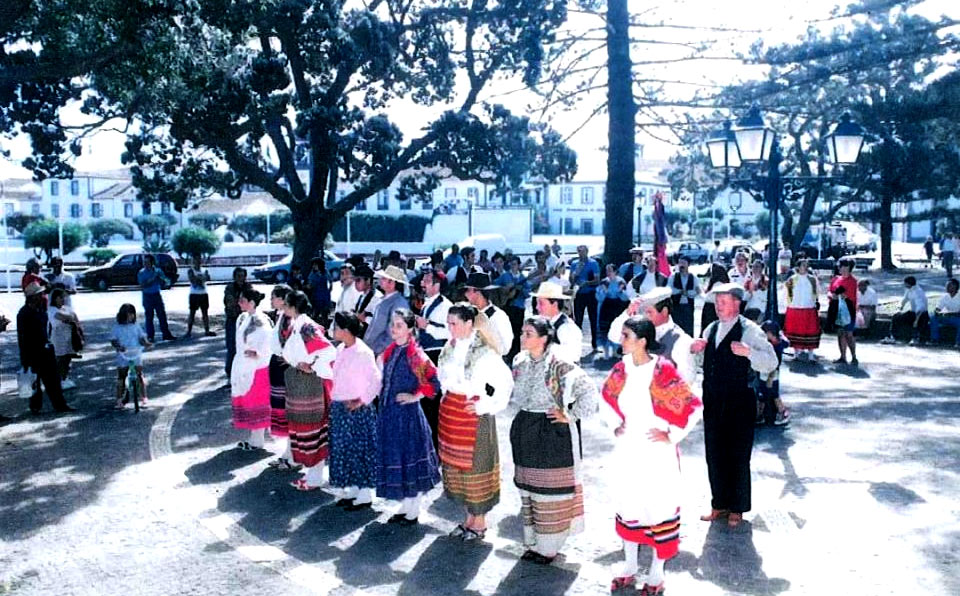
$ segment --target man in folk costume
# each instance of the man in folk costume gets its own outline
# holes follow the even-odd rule
[[[691,349],[694,339],[676,324],[671,317],[673,303],[671,288],[659,287],[633,300],[628,308],[611,325],[608,338],[611,342],[620,343],[624,323],[632,316],[639,316],[652,322],[655,326],[657,343],[661,346],[658,354],[670,361],[687,384],[693,386],[696,379],[696,358]]]
[[[571,300],[570,296],[565,294],[561,286],[552,282],[545,282],[540,285],[539,290],[531,295],[536,301],[538,313],[546,318],[554,328],[559,343],[551,348],[552,353],[561,360],[574,364],[579,364],[581,359],[583,338],[583,333],[579,326],[563,312],[563,302]]]
[[[443,278],[431,268],[426,268],[422,274],[421,285],[426,295],[421,316],[417,316],[417,326],[420,330],[418,341],[420,346],[434,365],[438,363],[440,352],[450,338],[450,333],[447,327],[448,314],[452,304],[442,293],[444,282]],[[439,399],[424,399],[419,402],[431,430],[434,449],[438,449],[438,423]]]
[[[819,318],[819,284],[816,276],[809,271],[809,260],[801,259],[797,265],[797,270],[785,283],[788,300],[784,325],[784,332],[795,351],[797,360],[815,360],[814,352],[819,346],[821,335],[821,328]]]
[[[376,309],[363,338],[365,343],[379,356],[392,342],[390,327],[393,312],[399,308],[408,309],[409,305],[403,294],[403,288],[407,281],[406,275],[403,269],[389,264],[384,270],[376,272],[374,276],[378,279],[383,296]]]
[[[361,264],[355,268],[353,284],[358,295],[351,310],[361,321],[361,338],[364,336],[375,311],[383,297],[382,293],[373,286],[374,271],[367,264]]]
[[[691,337],[694,333],[694,300],[701,292],[699,280],[696,275],[689,273],[689,259],[681,255],[678,260],[677,269],[670,277],[667,285],[671,290],[674,304],[673,315],[677,324]]]
[[[703,332],[703,337],[695,341],[691,349],[696,353],[703,353],[703,392],[706,459],[712,496],[712,512],[700,518],[707,522],[726,516],[731,528],[739,524],[743,513],[751,509],[750,464],[758,400],[750,384],[750,369],[766,376],[778,367],[778,359],[774,349],[759,326],[739,313],[744,294],[743,287],[732,282],[715,286],[714,291],[718,320],[710,324]]]
[[[656,331],[652,322],[632,316],[624,323],[620,341],[624,351],[624,358],[614,366],[603,386],[600,416],[606,426],[614,431],[614,447],[609,456],[612,475],[608,484],[616,505],[615,530],[623,542],[625,559],[623,571],[614,578],[610,590],[618,590],[635,585],[638,568],[638,547],[642,544],[654,548],[654,554],[650,570],[640,593],[649,596],[664,594],[664,563],[678,553],[680,532],[680,506],[683,483],[681,478],[678,443],[690,433],[702,414],[702,403],[680,376],[669,360],[654,355],[659,349],[655,336]]]
[[[667,286],[668,278],[657,270],[657,259],[653,254],[646,257],[644,270],[636,276],[628,283],[626,295],[631,299],[635,297],[646,293],[652,290],[656,287],[663,287]]]
[[[491,302],[489,292],[499,287],[492,284],[488,273],[471,273],[465,285],[465,298],[474,306],[487,317],[499,343],[498,350],[501,356],[507,355],[511,348],[514,337],[509,316],[501,309]]]

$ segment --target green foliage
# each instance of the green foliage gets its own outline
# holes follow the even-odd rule
[[[27,226],[36,221],[44,219],[43,215],[36,215],[19,212],[15,212],[6,216],[6,223],[7,227],[14,229],[17,233],[22,234]]]
[[[267,215],[238,215],[231,220],[228,225],[229,230],[249,242],[265,236],[267,224]],[[273,230],[279,230],[292,223],[292,216],[290,210],[282,210],[275,213],[270,214],[270,220],[271,234]]]
[[[155,235],[161,240],[165,239],[169,233],[170,227],[176,223],[176,219],[171,214],[147,214],[137,216],[133,219],[134,223],[139,229],[145,239]]]
[[[171,246],[169,242],[155,238],[151,239],[146,239],[143,244],[142,247],[145,252],[154,253],[163,253],[170,252]]]
[[[112,236],[119,235],[129,239],[133,237],[133,228],[127,221],[116,219],[98,219],[86,224],[91,233],[93,246],[98,247],[107,247]]]
[[[276,232],[273,232],[271,236],[271,243],[284,244],[292,246],[295,238],[293,226],[289,225]]]
[[[426,225],[430,222],[430,218],[407,215],[396,217],[368,214],[352,214],[351,219],[351,240],[359,242],[367,241],[388,242],[422,242]],[[337,222],[332,233],[336,241],[346,241],[346,219]]]
[[[187,227],[179,230],[173,235],[172,242],[173,250],[182,257],[191,256],[189,257],[198,256],[205,258],[211,256],[217,252],[221,245],[221,240],[211,231],[198,227]]]
[[[218,213],[198,213],[190,216],[189,220],[190,224],[207,230],[213,231],[221,226],[226,224],[228,219],[226,215]]]
[[[25,248],[33,248],[38,256],[42,253],[48,263],[52,257],[53,251],[59,249],[59,227],[57,221],[45,219],[33,223],[27,226],[23,233]],[[63,223],[62,233],[63,241],[63,254],[68,254],[84,244],[90,233],[84,225],[74,222]]]
[[[97,248],[84,252],[84,256],[87,260],[89,265],[93,266],[105,263],[117,256],[117,252],[108,248]]]

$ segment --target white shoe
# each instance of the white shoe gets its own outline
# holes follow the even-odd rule
[[[67,379],[62,382],[62,388],[63,390],[67,390],[76,388],[76,382],[71,379]]]

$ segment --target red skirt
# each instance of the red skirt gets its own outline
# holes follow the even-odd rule
[[[235,428],[253,430],[269,428],[271,416],[270,409],[270,386],[268,369],[265,367],[255,372],[253,383],[248,391],[244,395],[232,396],[233,424]]]
[[[680,514],[678,509],[675,517],[655,525],[645,526],[635,521],[623,520],[618,514],[616,518],[616,532],[625,541],[651,546],[656,552],[657,557],[664,560],[672,558],[678,553],[679,547]]]
[[[784,332],[794,349],[807,350],[817,349],[820,345],[821,333],[819,310],[815,308],[798,308],[788,307],[786,312]]]
[[[478,416],[465,410],[469,399],[461,394],[447,392],[440,403],[439,412],[439,458],[443,464],[462,470],[471,470],[473,466],[473,458],[477,437]]]

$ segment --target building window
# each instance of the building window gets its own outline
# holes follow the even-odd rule
[[[572,204],[573,188],[569,186],[562,186],[561,189],[561,195],[560,199],[561,204],[569,205]]]
[[[423,210],[433,210],[434,206],[433,198],[432,194],[431,194],[421,200]]]
[[[91,203],[91,217],[95,218],[99,218],[103,217],[103,205],[99,203]]]
[[[593,219],[581,219],[580,232],[583,235],[593,235]]]
[[[59,194],[59,182],[53,179],[50,183],[50,192],[51,196],[58,196]]]
[[[31,214],[35,216],[39,216],[40,214],[40,209],[41,207],[39,203],[35,203],[31,205]]]
[[[594,202],[594,187],[582,187],[581,190],[581,205],[592,205]]]
[[[573,225],[573,218],[568,217],[563,219],[564,224],[561,233],[564,234],[574,234]]]
[[[161,213],[164,214],[169,214],[171,211],[171,204],[168,202],[162,202],[161,205]]]
[[[70,204],[70,217],[76,219],[82,217],[82,209],[81,205],[77,203]]]
[[[367,209],[367,200],[363,199],[356,204],[354,208],[357,211],[366,211]]]
[[[388,210],[389,208],[389,195],[387,190],[382,190],[377,193],[377,209],[381,211]]]
[[[125,203],[123,206],[124,217],[132,219],[134,215],[134,207],[132,203]]]
[[[413,199],[408,198],[407,200],[399,201],[401,211],[407,211],[411,210],[413,201]]]
[[[73,196],[79,196],[80,192],[80,184],[78,180],[71,180],[70,185],[70,194]]]
[[[445,190],[444,188],[444,193],[445,199],[456,199],[457,197],[457,189],[455,188],[446,188]]]
[[[59,206],[60,205],[56,203],[52,203],[51,206],[51,217],[54,218],[59,218],[60,211]]]
[[[477,199],[479,196],[479,189],[476,187],[468,187],[467,190],[467,198],[472,199]]]
[[[143,202],[142,205],[142,214],[147,215],[151,214],[152,208],[152,204],[148,202]]]

